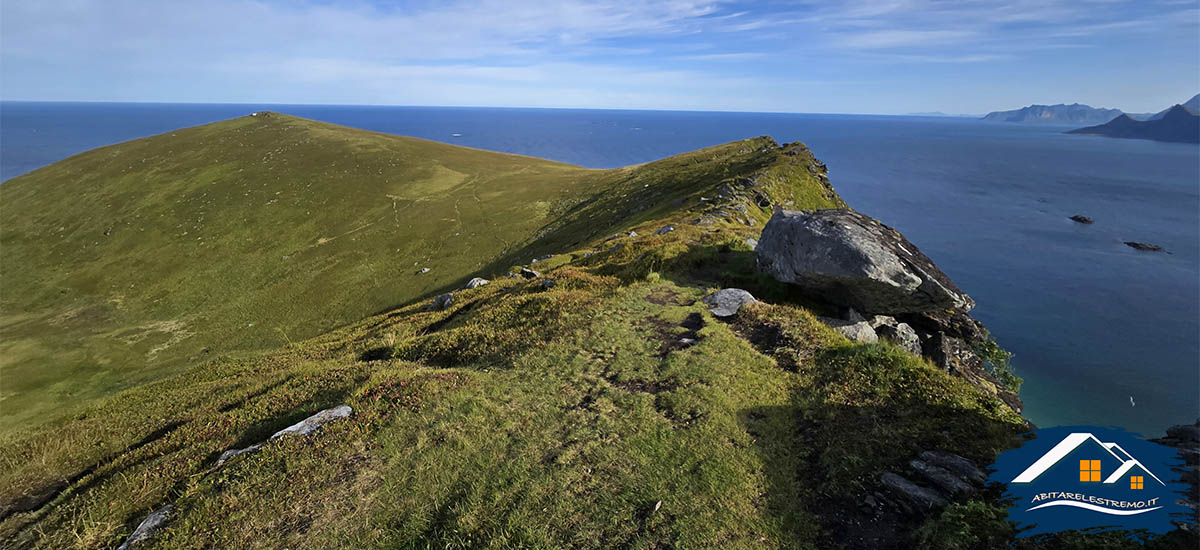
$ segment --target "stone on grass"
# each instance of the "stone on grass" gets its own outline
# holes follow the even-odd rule
[[[942,451],[924,451],[918,456],[925,462],[937,466],[954,473],[966,480],[978,486],[984,486],[987,481],[987,474],[970,460],[956,454]]]
[[[527,268],[522,268],[519,272],[520,276],[526,279],[532,279],[540,277],[540,273],[534,270]]]
[[[896,323],[894,324],[881,324],[875,330],[877,335],[881,338],[891,341],[899,347],[914,355],[919,356],[923,353],[920,338],[914,329],[909,325],[905,323]]]
[[[444,310],[451,306],[453,302],[453,296],[449,292],[436,296],[429,306],[429,309],[434,310]]]
[[[729,288],[720,290],[703,298],[702,302],[710,306],[709,312],[718,317],[728,317],[736,314],[744,304],[758,302],[750,293],[744,290],[735,288]]]
[[[486,279],[478,277],[474,277],[468,282],[465,287],[467,289],[472,289],[480,287],[486,285],[490,283],[490,281]]]
[[[896,498],[909,506],[912,510],[924,514],[944,507],[948,504],[944,498],[935,492],[917,485],[910,481],[892,472],[885,472],[880,479],[882,486]]]
[[[967,496],[975,492],[974,488],[960,477],[945,469],[918,459],[910,460],[909,466],[928,482],[936,487],[944,493],[953,497],[960,497]]]
[[[659,229],[654,233],[657,235],[662,235],[671,232],[675,230],[675,226],[671,224],[668,224]]]
[[[166,522],[170,514],[173,510],[173,506],[168,504],[151,513],[139,524],[135,530],[118,548],[118,550],[128,550],[139,546],[153,538]]]
[[[867,322],[863,321],[855,322],[850,322],[831,320],[830,324],[831,328],[845,336],[852,341],[858,343],[876,343],[878,338],[876,333]]]
[[[293,425],[279,431],[272,435],[270,439],[274,440],[282,437],[294,435],[309,435],[328,423],[338,419],[350,417],[354,409],[347,405],[341,405],[329,409],[323,410]]]

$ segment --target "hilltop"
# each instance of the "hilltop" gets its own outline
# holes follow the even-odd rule
[[[1144,121],[1138,121],[1127,115],[1122,115],[1106,124],[1076,129],[1066,132],[1071,134],[1094,135],[1121,138],[1144,139],[1159,141],[1187,143],[1200,143],[1200,116],[1182,105],[1177,105],[1166,111],[1161,118]]]
[[[257,114],[90,151],[0,185],[4,219],[4,375],[5,425],[0,444],[0,539],[5,548],[111,548],[157,517],[162,527],[138,547],[473,548],[990,548],[1007,546],[1013,535],[995,489],[979,487],[980,468],[1027,429],[1003,353],[966,311],[972,301],[896,231],[849,209],[830,184],[825,166],[803,144],[756,137],[616,170],[597,170],[358,130],[272,113]],[[902,342],[899,318],[866,320],[761,270],[755,238],[770,247],[763,225],[822,218],[887,241],[919,277],[924,314],[911,318],[923,340]],[[703,301],[733,286],[754,295],[731,314]],[[1098,540],[1067,534],[1057,547],[1082,548]],[[1121,548],[1123,534],[1101,539]]]
[[[1107,122],[1124,113],[1117,109],[1097,108],[1082,104],[1076,104],[1037,105],[1037,104],[1014,110],[992,112],[984,116],[981,120],[996,122],[1027,123],[1040,124],[1099,124]]]

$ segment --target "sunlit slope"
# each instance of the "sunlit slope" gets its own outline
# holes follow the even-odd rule
[[[30,425],[91,399],[199,364],[226,351],[271,348],[312,336],[425,295],[457,286],[473,275],[492,276],[529,259],[665,213],[697,206],[722,182],[757,173],[796,172],[774,178],[791,193],[797,180],[814,176],[780,160],[786,158],[770,138],[756,138],[633,167],[604,171],[348,128],[279,114],[263,113],[96,149],[6,182],[0,188],[0,248],[3,285],[0,294],[0,432]],[[814,184],[825,204],[840,201],[831,191]]]
[[[206,125],[90,151],[0,185],[3,268],[2,321],[3,414],[5,426],[61,402],[93,396],[220,350],[274,346],[327,330],[457,281],[535,232],[551,215],[555,201],[568,200],[585,170],[558,163],[352,129],[270,113]]]

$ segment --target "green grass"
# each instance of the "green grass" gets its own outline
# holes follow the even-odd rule
[[[154,547],[467,548],[827,548],[837,544],[837,514],[856,507],[881,471],[899,468],[923,449],[941,449],[986,462],[1024,428],[1023,420],[994,397],[886,344],[858,346],[826,327],[788,287],[754,272],[754,255],[743,241],[767,220],[770,207],[750,204],[744,214],[700,224],[719,185],[750,178],[770,203],[809,209],[844,205],[814,172],[808,152],[761,137],[624,169],[600,171],[353,130],[276,115],[229,121],[94,151],[0,186],[5,222],[4,361],[5,428],[0,440],[0,541],[5,547],[99,548],[116,546],[152,510],[171,502],[177,509]],[[917,533],[958,548],[1008,537],[985,506],[951,509]],[[305,438],[284,439],[212,471],[220,452],[254,443],[318,410],[346,402],[355,414]],[[746,288],[762,299],[731,322],[714,319],[697,299],[724,285]],[[480,273],[494,280],[484,287],[456,292],[450,309],[427,310],[428,297]],[[535,265],[555,286],[502,274],[547,253],[555,256]],[[204,211],[204,245],[184,240],[173,226]],[[107,237],[92,233],[101,220],[123,220]],[[198,147],[213,147],[213,160],[199,155]],[[86,200],[60,202],[68,194],[88,195]],[[417,276],[414,260],[433,269]],[[278,148],[273,164],[258,160]],[[653,234],[670,222],[676,231]]]
[[[675,199],[695,201],[731,175],[764,168],[781,156],[767,137],[744,141],[625,169],[603,171],[353,129],[278,114],[234,119],[97,149],[5,182],[0,191],[4,285],[0,292],[0,433],[22,429],[116,391],[178,373],[224,352],[273,348],[313,336],[481,275],[489,277],[505,272],[510,265],[585,242],[603,232],[676,210]]]

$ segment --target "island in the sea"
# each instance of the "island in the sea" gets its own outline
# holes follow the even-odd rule
[[[1074,104],[1041,105],[1037,104],[1014,110],[992,112],[984,116],[981,120],[992,122],[1001,122],[1035,124],[1101,124],[1123,114],[1119,109],[1096,108],[1085,104],[1074,103]]]
[[[1175,105],[1164,112],[1162,117],[1148,120],[1136,120],[1125,113],[1106,123],[1067,131],[1070,134],[1093,135],[1120,138],[1145,139],[1168,142],[1191,143],[1200,143],[1200,115],[1183,105]]]

